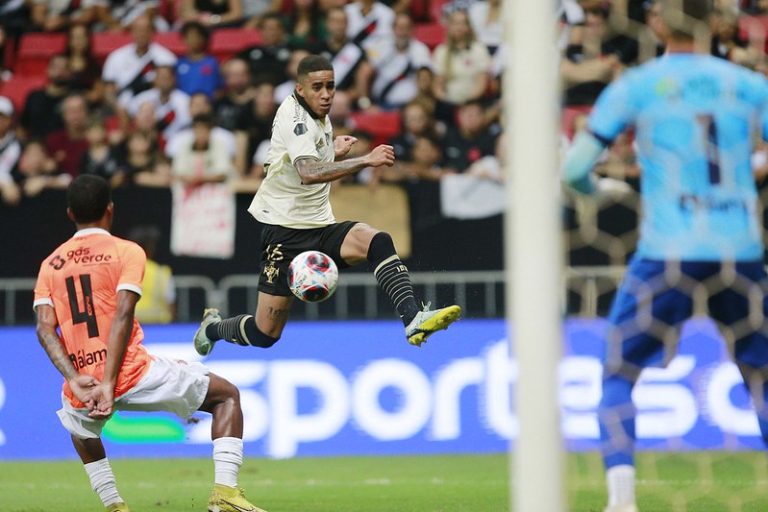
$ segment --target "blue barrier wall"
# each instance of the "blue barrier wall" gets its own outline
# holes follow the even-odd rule
[[[315,455],[488,452],[502,452],[516,435],[517,425],[512,397],[517,371],[506,342],[505,325],[502,320],[463,320],[435,337],[421,349],[408,346],[398,322],[345,322],[291,323],[279,344],[268,350],[220,344],[205,364],[240,387],[245,417],[246,454],[254,456],[284,457]],[[740,449],[761,447],[756,420],[736,367],[730,361],[712,323],[700,320],[689,322],[683,332],[679,356],[664,370],[646,370],[635,391],[641,449]],[[36,340],[33,328],[0,328],[0,459],[39,458],[52,459],[74,457],[67,433],[60,427],[55,412],[60,405],[60,378]],[[565,356],[561,366],[561,396],[564,433],[569,450],[596,450],[598,431],[595,411],[600,395],[602,336],[606,324],[600,320],[573,320],[566,323]],[[209,456],[209,417],[201,412],[198,423],[186,424],[171,415],[121,413],[109,423],[104,435],[110,456]],[[154,353],[197,361],[190,342],[195,325],[146,326],[146,345]]]

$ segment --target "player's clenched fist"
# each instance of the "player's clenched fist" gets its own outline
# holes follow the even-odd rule
[[[392,166],[395,160],[394,149],[391,145],[379,145],[370,152],[367,156],[367,165],[372,167],[387,166]]]

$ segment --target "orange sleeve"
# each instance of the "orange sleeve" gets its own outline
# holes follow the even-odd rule
[[[120,274],[116,291],[128,290],[142,296],[142,284],[146,262],[146,256],[144,251],[139,245],[132,242],[124,241],[120,250],[121,256],[121,261]]]
[[[51,293],[51,289],[50,280],[52,271],[50,262],[46,259],[42,264],[39,272],[34,290],[34,296],[33,309],[41,305],[50,305],[52,308],[54,305]]]

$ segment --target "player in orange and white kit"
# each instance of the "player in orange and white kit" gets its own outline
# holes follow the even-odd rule
[[[209,512],[264,512],[247,501],[236,483],[243,458],[243,417],[237,388],[199,363],[188,363],[150,355],[142,345],[143,330],[134,317],[135,306],[140,297],[146,257],[139,245],[110,235],[114,208],[108,182],[94,175],[82,175],[72,182],[67,192],[68,216],[78,227],[75,235],[56,249],[42,264],[35,289],[34,307],[37,314],[37,335],[52,362],[64,377],[62,408],[57,412],[62,424],[69,432],[93,487],[108,511],[129,511],[120,495],[100,437],[104,424],[115,410],[170,411],[186,419],[198,410],[211,413],[215,481],[208,505]]]

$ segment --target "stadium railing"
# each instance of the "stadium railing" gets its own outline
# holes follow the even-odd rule
[[[438,304],[454,302],[462,307],[468,316],[478,318],[498,318],[504,315],[504,273],[500,271],[449,271],[443,272],[415,272],[411,274],[417,296]],[[201,308],[206,305],[220,308],[224,314],[255,310],[257,298],[258,275],[236,274],[225,277],[217,283],[209,277],[201,275],[174,275],[177,293],[177,321],[182,322],[194,322],[199,319]],[[292,315],[298,319],[308,320],[329,319],[391,319],[392,313],[388,300],[379,290],[374,277],[367,273],[343,274],[334,298],[322,304],[305,304],[297,302]],[[624,266],[580,266],[567,268],[564,291],[580,296],[580,301],[568,304],[568,313],[578,316],[592,317],[604,314],[605,299],[614,292],[624,272]],[[29,324],[33,319],[30,306],[35,282],[35,278],[4,278],[0,280],[2,312],[2,324],[7,325]]]

